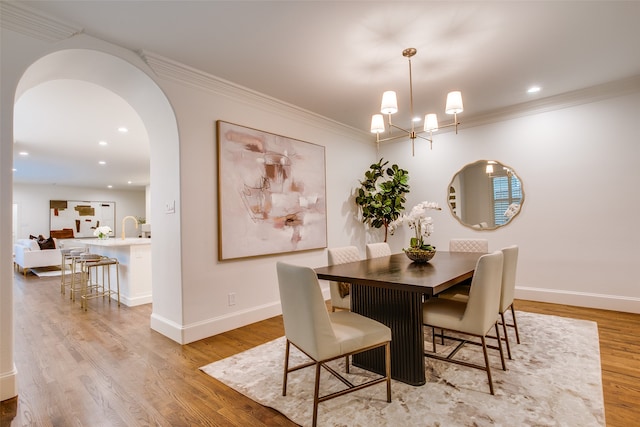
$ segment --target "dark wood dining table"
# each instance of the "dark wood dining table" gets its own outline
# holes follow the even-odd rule
[[[319,279],[351,283],[351,310],[387,325],[392,331],[391,354],[392,378],[414,386],[425,385],[423,320],[422,305],[425,299],[432,297],[445,290],[472,277],[478,260],[482,253],[453,252],[438,251],[433,259],[426,263],[415,263],[408,259],[404,253],[354,262],[323,267],[314,269]],[[353,356],[353,365],[378,373],[384,374],[384,354],[379,348]]]

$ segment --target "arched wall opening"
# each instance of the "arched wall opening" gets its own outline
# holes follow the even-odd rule
[[[150,322],[152,328],[178,342],[182,340],[180,333],[182,318],[180,227],[180,184],[179,141],[176,117],[167,97],[151,77],[140,68],[117,56],[97,50],[81,48],[59,50],[48,54],[35,61],[26,69],[17,86],[14,103],[27,90],[44,82],[57,79],[71,79],[87,81],[101,86],[117,94],[130,104],[139,115],[147,130],[150,146],[150,170],[151,182],[149,194],[149,213],[153,220],[152,267],[152,288],[153,310]],[[176,206],[172,212],[167,212],[166,205]],[[141,66],[147,66],[141,61]]]

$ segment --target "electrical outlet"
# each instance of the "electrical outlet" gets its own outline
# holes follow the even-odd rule
[[[229,293],[228,296],[228,305],[230,306],[234,306],[236,303],[236,294],[234,293]]]

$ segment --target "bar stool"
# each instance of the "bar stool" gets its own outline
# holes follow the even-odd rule
[[[71,284],[69,287],[69,297],[72,301],[76,301],[76,294],[82,295],[86,292],[87,282],[87,271],[85,267],[87,263],[96,262],[102,257],[97,254],[93,254],[86,251],[71,251],[71,271],[72,269]]]
[[[83,259],[88,255],[97,256],[93,254],[89,254],[87,249],[71,249],[68,255],[64,255],[66,259],[70,260],[71,266],[69,275],[71,276],[69,283],[70,299],[75,301],[75,294],[78,293],[82,294],[83,284],[83,276],[82,269]]]
[[[76,272],[73,269],[73,256],[75,256],[70,253],[74,250],[77,256],[84,250],[80,247],[73,247],[61,249],[61,275],[60,290],[63,295],[66,293],[66,287],[73,286],[74,276]],[[67,266],[69,269],[69,273],[67,273]]]
[[[111,258],[102,256],[98,259],[91,258],[84,261],[83,266],[84,275],[83,283],[85,283],[84,290],[81,296],[81,307],[87,310],[87,300],[100,297],[107,297],[110,305],[111,299],[111,295],[116,294],[117,298],[118,306],[120,306],[119,262],[116,258]],[[115,266],[116,274],[116,290],[112,290],[111,285],[111,266]],[[94,282],[92,278],[96,278]]]

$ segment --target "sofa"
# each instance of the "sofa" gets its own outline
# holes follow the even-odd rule
[[[56,247],[55,249],[41,249],[36,239],[18,239],[14,245],[14,261],[15,265],[22,269],[24,276],[29,269],[33,268],[53,266],[61,266],[61,251],[58,245],[57,239],[53,239]]]

